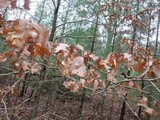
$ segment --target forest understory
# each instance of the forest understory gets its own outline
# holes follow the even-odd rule
[[[160,0],[0,0],[0,120],[160,120]]]
[[[120,96],[118,98],[118,94],[114,93],[100,94],[102,93],[93,93],[93,91],[90,91],[86,93],[84,99],[83,108],[82,110],[80,106],[82,103],[83,96],[81,91],[77,93],[73,93],[68,90],[63,86],[63,82],[60,80],[47,80],[50,82],[48,82],[44,80],[39,85],[35,84],[39,87],[39,91],[33,91],[32,87],[25,84],[25,90],[22,91],[22,90],[24,86],[21,85],[23,82],[19,84],[18,88],[22,88],[18,90],[15,88],[14,94],[12,93],[6,94],[8,95],[3,98],[6,106],[6,108],[4,107],[4,103],[0,102],[0,120],[8,120],[5,113],[6,111],[10,120],[121,120],[120,116],[122,115],[121,110],[122,112],[123,101]],[[138,112],[139,107],[133,109],[133,107],[128,104],[125,109],[123,120],[137,120],[137,118],[133,112]],[[14,76],[9,76],[11,77],[6,76],[8,77],[0,77],[1,81],[0,80],[0,85],[1,89],[5,91],[6,90],[14,83]],[[149,120],[158,120],[159,116],[155,116],[157,117],[153,117]],[[7,72],[1,68],[1,74],[5,74]],[[146,119],[145,117],[144,120]]]

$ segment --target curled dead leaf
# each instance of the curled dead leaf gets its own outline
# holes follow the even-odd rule
[[[84,58],[79,56],[71,59],[69,58],[68,57],[67,61],[64,61],[62,62],[63,66],[63,71],[62,69],[64,76],[65,74],[68,75],[73,74],[77,75],[81,77],[85,77],[87,72],[86,69],[86,67],[84,63]]]
[[[117,81],[115,77],[115,76],[110,73],[107,73],[107,80],[111,82],[116,83]]]
[[[84,50],[83,46],[82,46],[78,44],[74,46],[76,47],[76,48],[82,51],[84,51]]]
[[[39,73],[40,69],[41,71],[41,66],[37,63],[33,63],[35,64],[31,65],[30,70],[32,74],[37,73]]]
[[[12,86],[11,91],[12,94],[16,96],[19,96],[19,92],[17,88],[18,87]]]
[[[78,83],[71,81],[66,82],[66,81],[62,84],[71,91],[74,92],[78,92],[79,89],[82,88],[82,85]]]
[[[1,55],[0,53],[0,62],[5,62],[7,60],[7,56],[6,55],[2,53]]]
[[[151,116],[156,116],[157,114],[157,112],[152,108],[146,107],[148,108],[145,108],[143,112]]]
[[[24,0],[24,6],[23,4],[24,9],[29,10],[30,10],[29,4],[30,6],[30,0]]]
[[[94,93],[98,88],[99,82],[97,81],[99,80],[94,80],[93,91]]]
[[[63,43],[59,43],[55,49],[55,51],[53,52],[57,53],[61,51],[69,51],[67,49],[69,46],[68,45]]]
[[[144,97],[138,101],[137,106],[141,106],[147,108],[148,106],[147,107],[148,101],[149,100],[145,97]]]
[[[140,61],[134,66],[134,70],[139,73],[143,71],[146,64],[146,61],[142,60]]]

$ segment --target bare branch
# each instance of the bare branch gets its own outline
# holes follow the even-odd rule
[[[55,8],[56,8],[55,0],[52,0],[52,2]]]
[[[10,88],[3,96],[1,100],[4,106],[5,111],[4,112],[5,116],[6,115],[7,120],[10,120],[8,113],[7,106],[4,100],[4,99],[9,92],[11,92],[12,88],[11,86]],[[19,79],[19,80],[15,82],[12,86],[15,86],[23,79],[24,75]]]
[[[0,77],[5,76],[6,76],[18,73],[18,71],[13,72],[0,74]]]
[[[70,23],[76,23],[85,21],[92,22],[87,19],[81,19],[83,20],[74,21],[66,22],[56,26],[56,28],[57,28]]]

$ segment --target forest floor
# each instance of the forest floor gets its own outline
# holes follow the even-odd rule
[[[1,97],[0,108],[0,120],[53,120],[120,120],[121,110],[123,102],[121,98],[116,95],[108,95],[106,96],[90,92],[87,92],[85,96],[83,108],[81,111],[81,100],[82,96],[81,93],[76,93],[66,92],[65,94],[61,94],[57,97],[55,99],[51,93],[51,89],[43,93],[41,93],[36,96],[34,91],[32,97],[29,97],[31,93],[31,88],[28,87],[28,88],[24,93],[23,97],[18,97],[20,96],[14,93],[13,95],[10,91],[3,99],[2,97],[4,93],[8,90],[9,86],[13,85],[14,81],[13,82],[12,77],[0,77],[0,93]],[[124,120],[137,120],[137,119],[131,110],[129,106],[126,105]],[[138,108],[134,108],[133,110],[137,112]],[[158,118],[152,118],[152,120],[158,120]],[[7,118],[8,115],[8,119]]]

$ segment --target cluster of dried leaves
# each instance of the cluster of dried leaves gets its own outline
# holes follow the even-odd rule
[[[123,94],[127,91],[122,88],[125,87],[133,87],[139,89],[141,89],[139,85],[135,81],[139,79],[143,79],[154,78],[160,77],[159,75],[160,64],[157,59],[153,58],[150,51],[138,46],[138,44],[126,39],[125,38],[121,40],[122,44],[127,44],[128,48],[127,47],[128,51],[124,53],[110,53],[104,60],[99,57],[94,55],[87,51],[84,51],[82,46],[78,45],[70,45],[62,43],[58,43],[58,44],[47,41],[48,35],[48,30],[39,25],[33,23],[29,21],[24,20],[6,21],[1,20],[1,25],[0,34],[5,36],[5,40],[8,44],[8,51],[4,52],[0,54],[0,62],[5,62],[8,58],[11,62],[11,65],[14,70],[18,71],[18,77],[24,76],[25,72],[29,71],[33,74],[40,71],[41,67],[38,63],[35,58],[39,56],[43,59],[48,58],[53,55],[56,56],[56,66],[60,69],[63,76],[70,78],[69,81],[65,81],[64,84],[67,88],[74,92],[76,92],[82,88],[88,86],[93,82],[93,91],[96,91],[98,88],[98,86],[102,86],[105,90],[106,87],[105,82],[101,77],[101,73],[106,74],[106,80],[114,84],[118,84],[118,89],[121,94]],[[124,77],[124,79],[130,80],[125,82],[119,83],[117,77],[119,74],[119,68],[124,65],[128,71],[136,72],[140,74],[139,76],[130,76],[125,73],[121,73]],[[147,107],[146,111],[147,111],[152,109]],[[145,106],[142,103],[137,105]],[[73,78],[79,78],[77,79]]]
[[[97,91],[98,87],[103,87],[101,88],[107,89],[106,82],[110,83],[110,84],[115,86],[120,94],[123,95],[129,92],[129,89],[123,89],[127,87],[136,88],[140,90],[138,91],[142,91],[140,86],[135,82],[138,81],[150,79],[156,79],[160,77],[160,71],[159,73],[160,66],[160,62],[152,56],[150,51],[138,46],[138,44],[130,40],[123,38],[121,41],[123,45],[127,46],[125,53],[111,53],[104,59],[101,58],[89,52],[84,50],[82,46],[78,45],[70,45],[62,43],[53,43],[48,40],[48,35],[49,31],[45,28],[39,25],[32,23],[31,21],[23,20],[6,21],[0,18],[0,26],[1,24],[0,35],[5,36],[5,40],[8,45],[9,50],[0,54],[0,62],[4,62],[9,59],[13,70],[18,71],[18,77],[22,77],[25,73],[25,72],[29,71],[33,74],[40,71],[41,67],[35,58],[39,56],[44,59],[48,58],[52,56],[56,56],[54,61],[57,68],[60,68],[61,73],[63,76],[67,76],[68,80],[63,83],[67,88],[73,92],[76,92],[83,88],[88,86],[93,82],[93,92]],[[154,115],[158,114],[151,108],[147,104],[147,99],[144,97],[138,101],[137,105],[145,108],[144,112],[150,115]],[[124,72],[120,72],[120,68],[125,67],[128,72],[133,73],[138,73],[138,76],[133,76]],[[7,0],[6,3],[1,2],[0,6],[4,7],[9,4]],[[123,76],[124,81],[118,79],[119,75]],[[105,81],[102,77],[102,72],[105,77]],[[25,0],[25,4],[28,4],[29,1]]]

